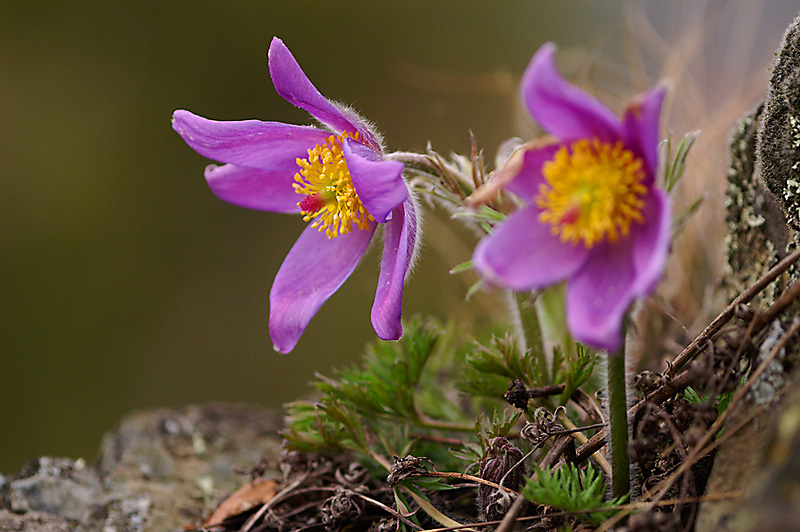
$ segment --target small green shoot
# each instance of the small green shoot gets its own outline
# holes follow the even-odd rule
[[[686,162],[689,152],[700,133],[698,130],[685,134],[677,146],[674,156],[670,160],[669,155],[671,151],[671,139],[664,140],[659,146],[659,165],[658,174],[663,177],[663,186],[667,192],[671,192],[682,176],[686,168]]]
[[[720,414],[727,408],[731,401],[734,393],[734,391],[721,393],[721,394],[714,398],[714,406],[718,414]],[[684,398],[694,404],[699,404],[709,399],[707,394],[700,395],[694,388],[690,386],[684,389]]]

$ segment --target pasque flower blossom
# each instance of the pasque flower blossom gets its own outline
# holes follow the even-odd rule
[[[503,221],[475,249],[473,259],[476,269],[490,282],[518,291],[537,289],[567,280],[566,299],[567,324],[574,337],[583,343],[610,350],[618,350],[622,340],[622,318],[633,300],[651,293],[662,274],[669,247],[670,209],[667,194],[655,185],[659,137],[659,116],[666,87],[658,86],[632,100],[620,120],[600,102],[564,80],[554,63],[555,46],[547,43],[538,50],[525,71],[520,92],[528,110],[549,135],[522,148],[495,177],[526,204]]]
[[[269,329],[275,349],[285,353],[292,350],[310,321],[322,305],[353,272],[380,226],[385,228],[382,261],[371,317],[374,330],[383,339],[397,340],[403,332],[400,320],[403,285],[414,255],[417,239],[416,209],[402,176],[404,164],[385,159],[380,137],[368,123],[351,110],[324,97],[308,79],[291,53],[280,39],[274,38],[269,49],[269,71],[277,92],[290,103],[307,111],[321,123],[321,128],[255,120],[233,121],[213,121],[180,109],[173,114],[173,128],[199,154],[225,164],[206,167],[205,176],[210,189],[221,199],[240,206],[267,211],[299,214],[309,223],[287,255],[271,287]]]

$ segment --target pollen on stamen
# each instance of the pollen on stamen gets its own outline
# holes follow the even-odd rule
[[[611,144],[595,140],[579,140],[570,146],[562,146],[556,153],[553,159],[543,165],[542,172],[545,179],[535,199],[536,205],[541,209],[540,220],[551,225],[551,231],[563,241],[575,244],[582,242],[588,249],[603,240],[613,242],[628,235],[632,224],[644,222],[642,211],[648,188],[642,184],[645,174],[642,160],[624,146],[622,142]]]
[[[311,225],[331,238],[348,233],[355,228],[366,230],[374,219],[365,209],[355,190],[342,150],[342,142],[347,138],[358,139],[358,133],[352,134],[345,132],[340,135],[328,137],[325,143],[308,150],[308,158],[296,160],[300,170],[294,177],[293,187],[297,193],[306,196],[297,203],[305,221],[313,221]]]

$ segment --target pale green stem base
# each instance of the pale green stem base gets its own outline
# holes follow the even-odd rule
[[[626,385],[624,342],[623,346],[616,352],[608,354],[607,375],[608,390],[609,420],[610,426],[609,430],[610,440],[612,471],[612,491],[615,498],[628,494],[630,489],[630,480],[628,452],[628,431]]]
[[[520,346],[522,350],[530,349],[533,356],[539,365],[542,376],[550,382],[540,383],[543,385],[552,383],[552,378],[548,371],[548,364],[544,348],[543,337],[538,312],[535,305],[536,297],[529,293],[514,293],[512,297],[516,308],[522,337]]]

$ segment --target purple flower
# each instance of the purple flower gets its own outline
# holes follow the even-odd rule
[[[309,223],[288,254],[276,275],[270,294],[270,334],[276,350],[286,353],[293,349],[305,328],[321,306],[353,272],[380,226],[385,226],[382,262],[371,317],[374,330],[382,339],[395,340],[402,336],[401,305],[403,285],[414,254],[417,235],[416,209],[402,176],[404,164],[384,158],[381,139],[368,123],[352,111],[325,98],[308,79],[291,53],[280,39],[274,37],[269,48],[269,71],[277,92],[290,103],[309,112],[324,128],[252,120],[236,121],[212,121],[180,109],[173,114],[173,128],[199,154],[226,164],[206,167],[205,176],[212,191],[221,199],[240,206],[267,211],[300,214]]]
[[[490,282],[518,291],[529,291],[567,280],[566,310],[568,327],[575,338],[581,342],[614,352],[622,342],[622,318],[633,300],[651,293],[662,274],[669,247],[670,209],[667,194],[655,185],[660,111],[666,87],[659,86],[633,99],[620,120],[601,103],[561,78],[554,61],[555,46],[548,42],[533,57],[522,79],[521,95],[529,111],[550,136],[526,146],[495,177],[527,204],[507,218],[476,246],[473,258],[476,269]]]

